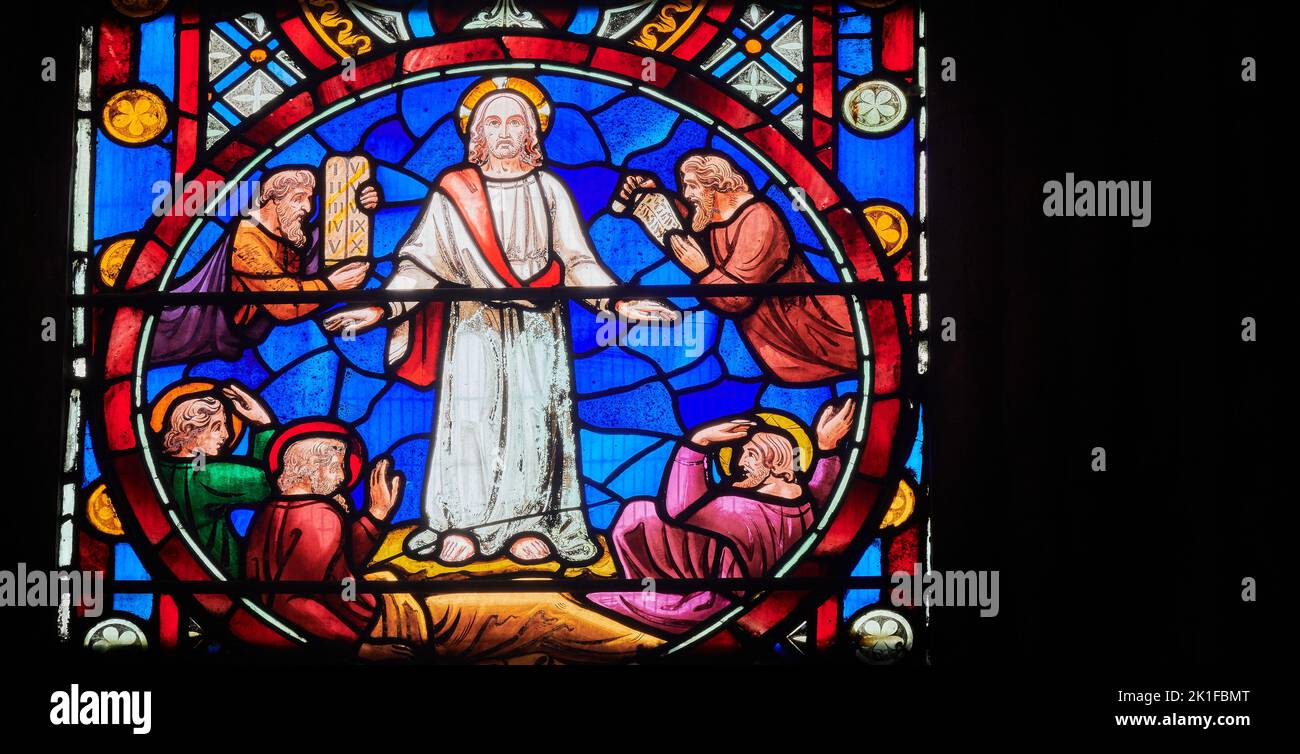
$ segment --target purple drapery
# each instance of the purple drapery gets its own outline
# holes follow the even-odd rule
[[[160,314],[152,343],[150,362],[154,365],[219,358],[231,361],[239,359],[244,350],[262,343],[275,321],[261,310],[246,325],[236,325],[232,319],[235,307],[212,303],[197,303],[165,307]],[[173,292],[221,292],[230,290],[230,261],[237,225],[183,283],[172,289]],[[320,249],[317,243],[318,233],[313,230],[302,269],[305,276],[314,275],[320,268]],[[272,236],[282,243],[288,243],[283,239]],[[258,224],[258,230],[269,233]]]

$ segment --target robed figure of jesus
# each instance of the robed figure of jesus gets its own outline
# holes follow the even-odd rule
[[[570,562],[588,561],[599,554],[585,523],[578,470],[567,302],[503,298],[497,301],[405,302],[346,310],[325,319],[326,329],[359,331],[386,321],[389,328],[388,364],[397,377],[418,385],[438,384],[437,412],[423,490],[423,524],[404,543],[407,553],[454,564],[507,551],[517,562],[535,562],[555,556]],[[384,287],[390,291],[426,290],[441,286],[497,289],[617,285],[615,278],[596,257],[572,197],[559,178],[544,168],[538,111],[531,100],[510,88],[496,88],[474,104],[467,126],[467,164],[445,170],[411,234],[397,252],[397,262]],[[611,309],[630,321],[674,320],[678,314],[662,302],[588,299],[587,307]]]

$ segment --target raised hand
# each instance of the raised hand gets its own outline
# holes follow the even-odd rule
[[[618,193],[618,197],[625,202],[630,200],[632,194],[641,189],[653,190],[658,187],[654,179],[647,176],[636,174],[629,174],[624,179],[621,185]]]
[[[707,426],[696,431],[691,439],[692,443],[699,446],[705,446],[715,443],[724,443],[742,439],[747,435],[750,429],[755,425],[755,421],[739,419],[727,421]]]
[[[236,384],[230,384],[222,389],[222,394],[229,399],[236,414],[252,424],[259,425],[267,425],[273,421],[269,411],[263,403]]]
[[[401,497],[404,475],[391,469],[391,460],[385,456],[373,465],[368,482],[368,510],[371,516],[381,521],[386,520]]]
[[[386,310],[379,306],[372,306],[345,310],[337,312],[325,318],[322,323],[325,329],[332,332],[343,331],[361,332],[374,326],[382,320]]]
[[[359,261],[348,263],[340,266],[327,275],[328,285],[337,290],[347,290],[359,287],[365,282],[369,268],[369,263]]]
[[[645,299],[619,301],[614,304],[615,311],[626,320],[632,322],[676,322],[680,316],[680,312],[664,303]]]
[[[849,397],[839,408],[835,409],[832,402],[828,402],[819,413],[815,430],[818,448],[823,451],[830,451],[835,448],[851,428],[855,401]]]

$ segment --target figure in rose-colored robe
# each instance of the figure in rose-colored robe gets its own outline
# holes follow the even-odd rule
[[[248,532],[245,572],[247,578],[270,582],[311,581],[340,585],[345,578],[358,579],[371,554],[377,548],[395,504],[400,498],[403,476],[390,470],[390,460],[382,459],[374,465],[369,478],[367,510],[353,512],[344,493],[359,476],[365,454],[358,439],[346,427],[327,420],[309,420],[290,425],[272,442],[268,459],[279,493],[256,512]],[[348,644],[356,642],[373,619],[377,603],[373,594],[358,593],[353,600],[344,600],[341,587],[329,591],[262,595],[262,603],[306,633],[325,642]]]
[[[692,277],[692,282],[706,285],[811,283],[820,281],[799,250],[792,250],[788,229],[771,202],[750,192],[749,183],[741,171],[721,153],[705,150],[689,153],[679,167],[679,183],[685,204],[676,202],[679,213],[692,206],[688,234],[676,230],[665,235],[668,249]],[[839,296],[719,296],[700,299],[703,304],[722,315],[735,319],[741,335],[758,361],[779,380],[792,383],[807,383],[848,376],[857,370],[858,356],[846,300]],[[633,173],[625,178],[617,197],[625,203],[635,205],[640,193],[660,190],[652,177]]]
[[[851,426],[855,402],[850,398],[837,408],[829,403],[821,410],[815,427],[818,456],[806,484],[800,480],[793,442],[787,434],[750,420],[732,420],[704,427],[676,449],[660,500],[636,499],[626,502],[615,518],[610,534],[621,577],[637,579],[740,578],[766,576],[813,524],[817,514],[824,508],[841,467],[834,451]],[[666,634],[680,634],[732,604],[739,595],[712,591],[681,593],[650,591],[592,593],[592,602]],[[707,453],[715,446],[741,442],[734,480],[720,487],[710,484]]]

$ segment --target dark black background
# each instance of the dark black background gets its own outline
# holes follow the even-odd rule
[[[932,343],[926,412],[936,568],[1000,570],[1001,614],[984,620],[972,610],[936,609],[929,667],[905,672],[862,668],[596,671],[538,674],[439,669],[93,667],[58,650],[51,611],[3,608],[0,685],[12,698],[1,715],[57,740],[71,731],[47,727],[49,692],[77,681],[92,688],[154,688],[155,730],[180,731],[199,719],[234,719],[243,707],[356,719],[363,733],[389,714],[446,727],[477,707],[498,716],[501,693],[521,698],[511,714],[552,709],[578,725],[602,715],[635,720],[726,710],[727,730],[845,715],[840,726],[890,727],[891,721],[970,716],[995,735],[1026,725],[1085,732],[1112,729],[1111,714],[1145,710],[1114,703],[1118,689],[1251,688],[1257,729],[1269,722],[1270,672],[1289,653],[1282,628],[1263,619],[1283,589],[1277,558],[1283,495],[1282,375],[1273,354],[1288,335],[1278,307],[1283,261],[1295,245],[1281,207],[1282,183],[1289,73],[1279,42],[1283,23],[1265,3],[934,3],[927,4],[929,61],[929,210],[933,322],[954,316],[959,339]],[[5,371],[13,383],[3,394],[9,489],[0,523],[0,568],[52,566],[61,435],[63,345],[40,342],[41,317],[63,318],[77,29],[81,6],[49,3],[21,7],[21,48],[8,56],[6,241],[0,277]],[[1070,173],[1081,179],[1153,181],[1152,224],[1136,229],[1124,218],[1045,218],[1042,184]],[[1260,343],[1240,341],[1244,316],[1258,319]],[[41,58],[57,58],[58,82],[40,81]],[[1256,577],[1260,602],[1243,604],[1241,581]],[[1241,60],[1258,60],[1259,81],[1241,81]],[[1094,446],[1107,449],[1108,471],[1090,470]],[[1229,713],[1246,709],[1220,705],[1160,711]],[[956,82],[939,80],[944,57],[956,59]]]

